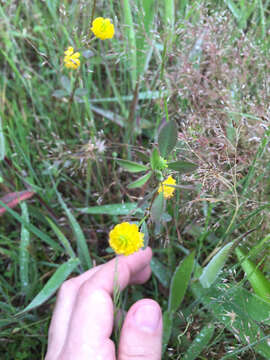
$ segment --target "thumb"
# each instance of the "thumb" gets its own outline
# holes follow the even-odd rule
[[[162,315],[160,307],[157,302],[150,299],[144,299],[137,302],[131,307],[126,316],[122,329],[120,338],[118,360],[161,360],[162,334]]]

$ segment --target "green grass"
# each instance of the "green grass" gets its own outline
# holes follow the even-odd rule
[[[7,209],[0,219],[0,354],[3,359],[41,359],[45,357],[48,327],[55,298],[55,290],[70,273],[75,276],[95,263],[101,264],[112,256],[106,239],[112,226],[124,220],[140,221],[145,217],[143,229],[148,231],[149,243],[154,251],[153,276],[146,286],[133,288],[127,301],[127,306],[142,297],[151,297],[159,302],[164,312],[165,331],[163,359],[265,359],[269,359],[269,303],[260,299],[250,285],[234,252],[236,246],[242,247],[268,280],[270,275],[269,258],[269,231],[270,186],[269,177],[269,102],[270,44],[268,35],[270,0],[213,1],[150,1],[96,2],[95,16],[110,17],[116,28],[115,38],[106,41],[90,38],[89,28],[93,1],[19,1],[5,0],[0,5],[0,29],[2,36],[0,52],[1,67],[0,86],[0,197],[15,191],[32,190],[37,195],[12,209]],[[116,159],[122,159],[148,165],[152,177],[141,187],[132,189],[127,186],[145,174],[126,171]],[[178,185],[175,196],[165,204],[160,197],[154,199],[159,180],[168,173],[173,173]],[[154,159],[153,148],[159,148],[169,162],[183,161],[198,164],[194,172],[186,172],[158,168],[159,157]],[[63,68],[63,52],[71,45],[87,57],[81,56],[81,66],[77,73]],[[22,312],[42,291],[49,280],[51,284],[51,298],[44,298],[28,312]],[[174,131],[160,135],[160,125],[170,122],[177,125],[178,135],[173,141]],[[209,289],[204,289],[199,280],[203,270],[207,279],[215,278]],[[119,205],[117,215],[114,208],[102,207],[122,203],[133,209],[127,214],[126,208]],[[228,251],[218,251],[232,241],[232,246]],[[136,212],[130,203],[139,204],[140,210]]]

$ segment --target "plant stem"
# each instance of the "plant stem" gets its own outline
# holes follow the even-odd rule
[[[96,0],[94,0],[93,3],[92,11],[91,15],[90,26],[92,26],[92,24],[94,17],[96,5]]]
[[[67,119],[68,125],[68,129],[71,134],[72,132],[71,115],[71,106],[73,102],[74,97],[77,85],[79,78],[79,72],[77,72],[73,87],[72,91],[69,98],[68,107],[68,121]]]

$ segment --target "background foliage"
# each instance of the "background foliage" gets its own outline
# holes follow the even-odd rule
[[[269,46],[270,2],[266,0],[213,1],[197,0],[154,1],[148,0],[96,1],[95,16],[110,17],[117,31],[112,41],[90,40],[89,30],[94,1],[81,0],[36,0],[26,1],[4,0],[0,4],[1,58],[0,129],[0,189],[1,193],[0,246],[0,353],[2,359],[43,359],[46,351],[47,331],[55,299],[53,295],[64,279],[113,257],[107,243],[109,229],[123,220],[141,221],[151,204],[151,215],[142,225],[148,241],[154,252],[152,264],[153,276],[146,285],[133,287],[128,290],[122,305],[127,307],[138,298],[150,297],[158,301],[164,310],[164,359],[270,359],[269,318],[269,193],[269,99]],[[159,154],[173,164],[166,171],[172,171],[178,183],[175,196],[165,203],[155,196],[158,184],[164,174],[160,169]],[[64,50],[70,45],[83,54],[81,66],[77,76],[63,67]],[[145,174],[127,169],[127,161],[135,162],[150,174],[138,181]],[[169,131],[160,135],[165,122]]]

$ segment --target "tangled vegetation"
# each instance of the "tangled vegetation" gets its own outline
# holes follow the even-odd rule
[[[146,285],[129,287],[120,306],[127,307],[142,296],[152,298],[159,302],[163,310],[164,332],[163,359],[270,359],[270,296],[269,261],[270,229],[269,222],[270,194],[269,169],[270,37],[270,2],[266,0],[239,1],[139,0],[108,1],[6,0],[0,3],[1,57],[0,130],[0,310],[0,359],[45,359],[48,327],[57,290],[65,279],[106,261],[114,256],[108,242],[111,229],[123,229],[114,236],[117,251],[129,252],[143,244],[153,248],[152,276]],[[132,238],[130,228],[135,229],[139,244],[125,243]]]

